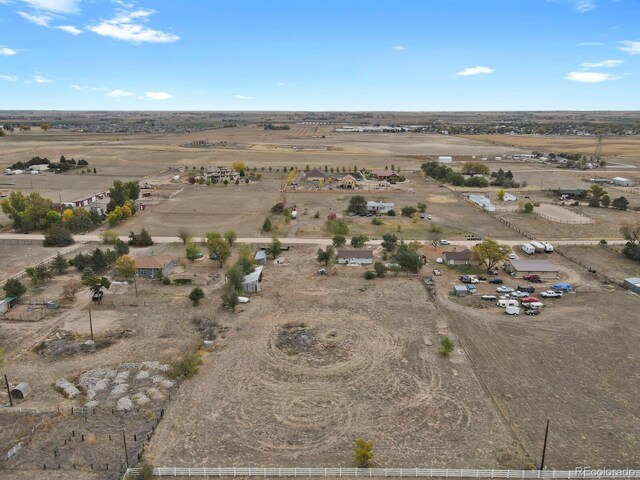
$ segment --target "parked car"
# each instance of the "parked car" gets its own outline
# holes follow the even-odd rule
[[[516,254],[514,253],[510,253],[508,256],[509,259],[516,259]]]
[[[468,275],[463,275],[458,278],[464,283],[471,283],[475,284],[479,281],[476,277]]]
[[[423,281],[424,285],[428,287],[433,287],[434,285],[433,278],[429,276],[428,276],[423,279]]]
[[[532,297],[528,296],[530,297],[525,297],[521,299],[521,302],[524,303],[530,303],[539,302],[539,299],[535,298],[537,297]]]
[[[554,290],[547,290],[549,291],[544,291],[540,293],[540,296],[544,298],[559,298],[563,296],[562,292],[552,291]]]
[[[247,297],[242,296],[238,296],[238,302],[241,303],[249,303],[250,301],[251,300]]]
[[[502,293],[509,293],[514,292],[514,288],[507,286],[501,286],[496,288],[496,291]]]
[[[92,296],[92,300],[95,301],[101,301],[104,295],[104,293],[101,289],[100,291],[94,292]]]
[[[439,258],[436,258],[436,263],[441,264],[445,263],[444,262],[444,261],[441,257],[437,257]]]
[[[436,269],[434,269],[433,272],[434,275],[437,276],[441,276],[442,274],[442,272],[440,270]]]
[[[512,297],[519,298],[524,298],[528,296],[529,294],[526,292],[525,292],[517,290],[512,293],[511,294]]]
[[[450,245],[450,241],[446,240],[439,240],[439,245]]]
[[[503,280],[499,278],[495,278],[490,280],[489,279],[488,283],[493,284],[503,284]]]
[[[528,308],[530,309],[525,309],[525,314],[528,315],[539,315],[541,311],[540,309],[536,308]]]
[[[524,280],[529,281],[533,283],[542,283],[542,281],[539,275],[534,274],[524,275],[523,278]]]
[[[386,263],[384,264],[385,268],[389,269],[393,269],[401,267],[396,263]]]
[[[520,284],[516,289],[522,292],[533,293],[535,292],[535,287],[531,286],[520,286]]]
[[[432,220],[432,216],[430,213],[427,217],[428,220]]]
[[[541,310],[545,305],[541,302],[530,302],[526,303],[522,303],[523,307],[526,309],[536,309]]]

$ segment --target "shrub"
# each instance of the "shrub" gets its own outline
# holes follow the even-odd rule
[[[448,356],[454,349],[454,344],[452,340],[447,336],[446,336],[441,339],[440,346],[438,350],[438,353],[443,356]]]
[[[608,243],[606,239],[601,239],[599,243],[601,245],[607,245]]]
[[[372,441],[367,441],[363,439],[359,438],[355,440],[354,453],[356,466],[359,468],[369,468],[371,464],[374,455],[373,450],[375,443]]]
[[[171,283],[171,281],[169,277],[164,276],[163,275],[162,280],[163,285],[170,285]]]
[[[6,296],[19,298],[21,296],[27,291],[26,287],[18,279],[13,278],[13,279],[8,279],[3,288],[5,292]]]
[[[74,239],[70,232],[61,226],[55,225],[49,229],[45,235],[43,243],[44,247],[49,247],[53,246],[60,247],[68,246],[74,244]]]
[[[378,278],[383,278],[387,270],[385,266],[380,262],[376,262],[374,265],[374,269],[376,274]]]
[[[192,302],[193,306],[197,306],[199,303],[204,297],[205,296],[203,290],[199,287],[197,287],[192,290],[188,296],[188,297]]]
[[[262,230],[266,232],[270,232],[272,229],[272,224],[269,218],[266,218],[264,222],[263,223]]]
[[[182,357],[172,364],[168,372],[169,377],[174,379],[179,378],[190,378],[197,374],[199,367],[202,363],[202,353],[199,351],[194,353],[190,352],[184,354]]]
[[[349,233],[349,228],[346,222],[342,220],[332,219],[334,220],[327,220],[326,225],[327,230],[335,235],[345,235]]]
[[[173,283],[177,285],[185,285],[190,284],[192,283],[192,279],[188,278],[177,278],[173,280]]]
[[[314,214],[314,218],[317,219],[320,217],[320,212],[317,212]]]
[[[381,219],[377,218],[373,218],[371,223],[376,226],[379,226],[384,224],[384,223]]]
[[[139,464],[140,469],[138,474],[134,478],[137,480],[153,480],[153,469],[152,465],[145,461],[144,461]]]
[[[388,216],[396,216],[396,214],[395,210],[391,209],[393,210],[389,210],[387,213]]]
[[[376,278],[376,274],[374,271],[368,270],[364,272],[364,278],[367,280],[371,280],[375,278]]]

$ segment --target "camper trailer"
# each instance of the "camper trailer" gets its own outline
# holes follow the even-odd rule
[[[535,252],[536,251],[534,246],[529,243],[526,243],[522,245],[522,249],[526,254],[533,255]]]
[[[554,251],[554,249],[553,245],[548,242],[541,242],[544,246],[545,247],[544,250],[546,253],[550,253]]]
[[[530,245],[534,247],[536,253],[541,253],[545,252],[545,246],[543,243],[535,241],[531,241],[530,244]]]

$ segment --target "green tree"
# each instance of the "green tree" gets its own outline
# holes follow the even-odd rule
[[[401,215],[404,216],[408,217],[412,217],[417,211],[416,207],[412,206],[406,206],[401,209]]]
[[[608,196],[610,195],[605,194],[601,199],[601,204],[604,208],[608,208],[611,204],[611,198]]]
[[[237,290],[233,288],[228,284],[223,290],[221,296],[223,306],[229,308],[233,312],[235,312],[235,309],[239,302],[239,295]]]
[[[39,193],[33,192],[26,196],[18,191],[12,191],[8,197],[0,202],[0,206],[5,214],[12,220],[14,230],[26,233],[34,229],[46,229],[60,222],[61,217],[53,208],[52,200],[43,198]]]
[[[619,210],[627,210],[629,203],[629,201],[623,196],[622,196],[615,199],[611,202],[612,207]]]
[[[349,202],[348,211],[351,212],[358,213],[356,214],[366,213],[367,210],[366,205],[366,201],[365,197],[360,195],[356,195],[351,197]]]
[[[374,271],[368,270],[364,272],[364,278],[367,280],[371,280],[375,278],[376,278],[376,274]]]
[[[476,174],[489,175],[490,171],[488,166],[481,162],[464,162],[461,168],[461,174]]]
[[[275,238],[273,238],[271,243],[267,248],[267,254],[272,256],[273,259],[277,258],[280,255],[281,251],[281,243],[279,239]]]
[[[345,245],[346,243],[346,239],[345,235],[337,234],[333,236],[332,244],[336,247],[341,247]]]
[[[418,273],[423,264],[422,258],[420,254],[418,254],[416,250],[403,242],[401,242],[396,251],[395,255],[395,259],[398,264],[403,268],[407,269],[414,273]]]
[[[27,290],[25,286],[17,279],[13,278],[8,280],[4,285],[3,288],[7,297],[14,297],[19,299],[21,296],[25,294]]]
[[[254,271],[255,268],[254,261],[252,258],[246,256],[242,256],[236,261],[235,265],[242,271],[243,275],[247,275]]]
[[[184,243],[182,244],[186,246],[188,242],[192,239],[192,234],[188,229],[184,228],[181,228],[178,230],[177,237]]]
[[[534,209],[534,205],[532,203],[528,202],[526,202],[523,207],[523,211],[524,213],[528,214],[532,213]]]
[[[267,217],[263,223],[262,227],[262,231],[266,232],[270,232],[272,229],[272,223],[270,219],[270,218]]]
[[[205,295],[203,291],[200,287],[196,287],[189,293],[188,297],[192,302],[193,306],[197,306],[202,299],[203,299]]]
[[[427,206],[425,203],[419,203],[418,202],[417,207],[420,213],[425,213]]]
[[[375,444],[373,441],[368,441],[358,437],[355,441],[354,450],[355,463],[358,468],[369,468],[371,467],[374,455],[373,451]]]
[[[111,245],[115,244],[116,240],[118,240],[118,233],[112,230],[107,230],[99,234],[100,237],[103,243],[107,245]]]
[[[374,265],[374,269],[376,274],[378,278],[381,278],[385,276],[387,270],[385,266],[380,262],[376,262]]]
[[[382,237],[383,239],[381,244],[384,249],[388,252],[393,252],[395,249],[397,245],[398,241],[398,239],[396,235],[391,233],[385,233]]]
[[[30,267],[25,270],[26,274],[30,277],[33,285],[36,286],[46,282],[47,280],[52,278],[53,276],[49,267],[43,264],[40,264],[35,267]]]
[[[472,251],[474,259],[484,265],[488,271],[492,270],[498,263],[506,259],[508,256],[510,249],[507,245],[500,245],[497,241],[490,239],[485,239],[480,243],[473,247]]]
[[[95,276],[95,273],[92,267],[88,266],[87,266],[82,269],[81,279],[83,280],[83,281],[91,277]]]
[[[351,246],[355,248],[363,247],[369,239],[370,238],[365,235],[356,235],[352,237],[351,242]]]
[[[87,278],[83,279],[82,283],[95,293],[100,291],[103,288],[109,289],[111,284],[111,283],[106,277],[102,276],[102,277],[94,275]]]
[[[115,268],[117,273],[120,277],[125,279],[129,279],[133,277],[135,273],[135,260],[131,257],[127,255],[123,255],[118,258],[115,263]]]
[[[434,249],[436,249],[443,235],[443,231],[442,228],[436,225],[432,225],[429,229],[428,234],[429,238]]]
[[[63,227],[59,225],[54,225],[46,232],[43,243],[44,247],[49,247],[53,246],[58,247],[62,247],[71,245],[75,243],[73,237],[70,232]]]
[[[114,180],[113,185],[110,189],[109,198],[111,199],[107,205],[107,212],[110,213],[118,206],[123,207],[128,200],[132,202],[138,199],[140,191],[139,183],[135,181],[122,182],[121,180]]]
[[[117,256],[119,257],[120,256],[129,254],[130,250],[128,244],[123,241],[119,239],[117,239],[114,244],[114,252],[115,250]]]
[[[453,352],[454,348],[454,344],[452,340],[447,336],[446,336],[441,339],[439,350],[438,348],[438,353],[443,356],[449,356],[450,353]]]
[[[186,254],[187,259],[188,259],[193,262],[194,261],[201,256],[201,252],[197,245],[193,242],[192,241],[188,241],[185,248]]]
[[[67,260],[61,255],[63,254],[58,253],[51,263],[51,268],[56,272],[59,274],[63,274],[67,271],[69,264]]]
[[[329,245],[324,249],[318,249],[317,254],[317,261],[327,266],[335,256],[336,252],[333,246]]]
[[[213,237],[207,239],[208,248],[210,255],[215,256],[219,263],[221,269],[224,265],[224,264],[231,254],[231,250],[229,245],[226,241],[221,238],[217,237]]]
[[[634,224],[630,222],[623,222],[620,228],[620,232],[624,239],[631,244],[634,245],[638,244],[640,241],[640,221],[638,221]]]
[[[237,233],[233,230],[229,230],[224,233],[224,237],[227,242],[228,242],[230,247],[232,247],[237,238]]]
[[[142,228],[139,234],[135,234],[132,230],[129,235],[129,245],[134,246],[149,246],[153,245],[153,241],[147,230],[144,228]]]
[[[225,275],[227,282],[234,290],[238,291],[242,291],[242,282],[245,275],[244,274],[239,267],[234,265],[234,266],[230,268],[226,271]]]

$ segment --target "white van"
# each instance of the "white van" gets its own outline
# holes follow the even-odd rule
[[[522,250],[527,254],[531,255],[535,253],[535,251],[536,251],[534,246],[528,243],[526,243],[521,246]]]
[[[505,308],[506,307],[517,307],[519,306],[519,302],[517,300],[513,299],[499,299],[496,303],[497,306]]]
[[[516,306],[507,306],[505,310],[505,313],[511,315],[519,315],[520,313],[520,308]]]

